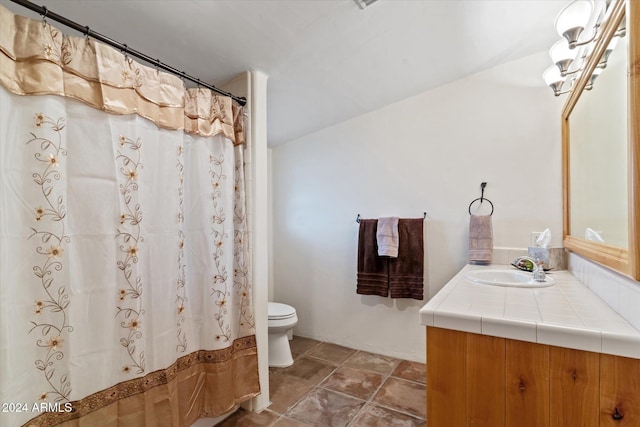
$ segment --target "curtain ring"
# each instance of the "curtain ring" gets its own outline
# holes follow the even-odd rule
[[[159,76],[160,72],[160,65],[161,63],[159,59],[155,59],[155,61],[153,61],[153,64],[156,71],[156,75]]]
[[[42,21],[43,29],[47,24],[46,19],[48,14],[48,10],[46,6],[42,6],[44,11],[42,19]]]
[[[85,26],[85,30],[84,35],[86,40],[90,39],[89,38],[89,35],[90,31],[91,31],[89,26]]]
[[[128,48],[127,44],[123,44],[124,49],[123,50],[124,56],[126,61],[127,58],[128,60]]]

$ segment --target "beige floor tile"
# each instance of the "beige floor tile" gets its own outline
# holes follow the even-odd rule
[[[292,366],[285,368],[281,368],[274,372],[308,381],[314,384],[314,385],[319,383],[327,377],[336,367],[336,365],[323,360],[303,356],[296,360]]]
[[[270,396],[271,404],[268,409],[279,414],[283,414],[307,393],[312,390],[315,384],[306,380],[278,373],[274,374],[270,374],[269,381]]]
[[[316,388],[287,412],[287,416],[311,425],[321,427],[345,427],[361,408],[365,402],[360,400],[320,388]]]
[[[378,373],[346,366],[341,366],[320,385],[323,387],[335,391],[341,392],[360,399],[365,400],[370,399],[382,383],[384,376]]]
[[[426,427],[426,420],[420,419],[385,408],[384,408],[369,404],[362,409],[354,420],[350,425],[350,427]]]
[[[218,427],[262,427],[271,426],[279,417],[279,415],[267,410],[257,413],[245,410],[240,408],[232,415],[220,423],[215,426]]]
[[[353,354],[357,351],[355,350],[334,344],[328,343],[322,343],[309,351],[307,355],[338,364],[342,363],[346,360]]]
[[[388,374],[392,372],[398,363],[398,359],[362,351],[359,351],[352,355],[345,363],[346,366],[370,370],[384,374]]]
[[[419,383],[426,384],[426,364],[403,360],[394,371],[392,374],[392,376],[412,381],[421,382]]]
[[[372,402],[394,409],[414,415],[421,418],[426,418],[426,389],[425,385],[412,382],[396,378],[390,377],[383,385],[374,398]]]
[[[321,343],[322,342],[312,339],[298,336],[294,336],[292,340],[289,342],[293,358],[295,359]]]
[[[273,427],[307,427],[312,425],[304,423],[303,423],[296,420],[284,417],[281,417],[274,425],[273,423]]]
[[[338,345],[295,336],[290,343],[295,362],[293,366],[286,368],[270,368],[270,396],[272,403],[268,410],[260,414],[242,412],[235,414],[222,427],[248,427],[259,426],[284,427],[373,427],[426,427],[426,365],[348,348]]]

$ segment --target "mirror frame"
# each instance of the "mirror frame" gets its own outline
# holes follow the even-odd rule
[[[612,10],[606,23],[601,26],[599,38],[581,76],[574,83],[574,87],[562,110],[563,208],[563,244],[566,249],[615,270],[636,280],[640,280],[640,116],[640,41],[636,33],[640,30],[640,1],[619,0],[611,6]],[[629,236],[627,249],[591,241],[571,235],[570,222],[570,210],[569,129],[570,115],[612,37],[625,16],[627,20],[626,36],[628,40],[629,79],[628,110],[628,216],[629,220],[628,229]]]

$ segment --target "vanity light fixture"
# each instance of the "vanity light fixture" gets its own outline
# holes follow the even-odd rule
[[[573,0],[560,11],[555,21],[555,29],[562,38],[552,45],[549,54],[554,65],[543,72],[543,78],[545,82],[554,92],[555,97],[572,91],[573,83],[582,71],[582,66],[593,48],[593,44],[597,41],[599,27],[605,18],[607,10],[607,5],[611,0]],[[596,69],[600,71],[595,72],[586,88],[588,91],[593,87],[593,83],[606,64],[608,57],[615,47],[617,41],[615,37],[610,43],[602,60]],[[568,76],[571,76],[570,87],[564,91],[561,91],[562,86],[567,84]],[[620,28],[616,34],[618,36],[623,36],[626,28]],[[589,34],[588,39],[581,38],[584,34]],[[581,50],[576,48],[582,46]]]

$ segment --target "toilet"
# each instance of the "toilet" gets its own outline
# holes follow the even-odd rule
[[[293,365],[293,360],[290,348],[289,342],[293,337],[293,327],[297,324],[298,320],[295,309],[288,305],[280,303],[268,302],[268,339],[269,353],[268,358],[270,367],[287,367]]]

